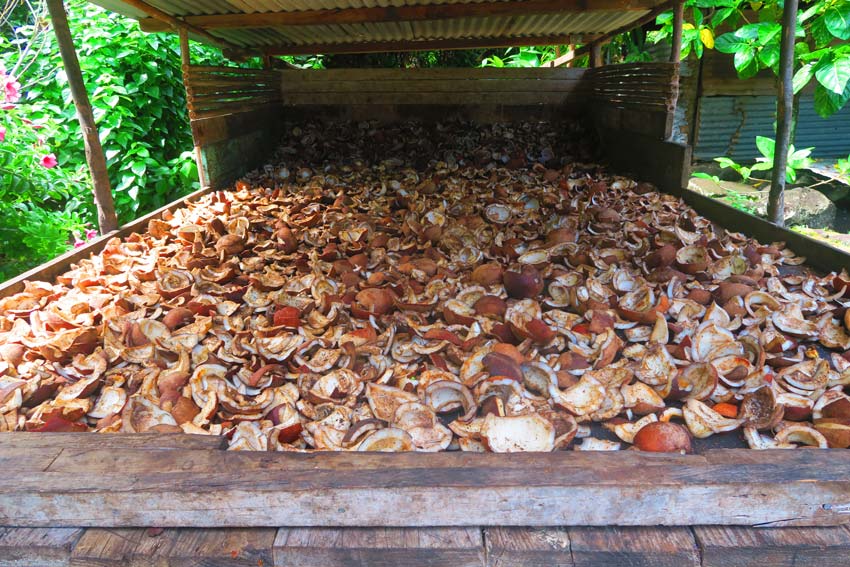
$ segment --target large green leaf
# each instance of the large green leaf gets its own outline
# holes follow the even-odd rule
[[[794,75],[792,82],[794,95],[795,94],[799,93],[809,82],[814,75],[815,63],[808,63],[800,68]]]
[[[850,83],[848,83],[842,94],[837,94],[825,88],[821,84],[817,84],[815,91],[814,104],[816,112],[823,118],[827,118],[835,113],[843,107],[850,99]]]
[[[773,139],[761,136],[756,136],[756,145],[762,155],[766,158],[772,160],[774,156],[775,150],[775,142]]]
[[[824,16],[825,24],[828,31],[837,38],[844,40],[850,39],[850,3],[846,0],[838,0],[824,12]]]
[[[780,57],[780,47],[777,42],[773,42],[764,46],[758,53],[758,61],[765,67],[772,68],[778,64]]]
[[[749,42],[741,38],[730,32],[722,35],[715,39],[715,49],[723,53],[731,54],[748,47]]]
[[[815,75],[819,83],[829,90],[837,94],[843,93],[850,77],[850,56],[845,56],[832,61],[824,60],[818,65],[815,71]]]
[[[825,17],[822,16],[815,19],[812,24],[810,30],[815,43],[815,48],[821,48],[826,46],[834,39],[826,24]]]
[[[734,66],[740,78],[745,79],[753,77],[758,73],[759,67],[756,57],[756,52],[751,48],[749,47],[746,49],[735,53],[734,58]]]
[[[782,28],[781,24],[775,23],[766,23],[760,25],[757,31],[757,36],[759,41],[763,46],[774,41],[778,44],[779,38]]]

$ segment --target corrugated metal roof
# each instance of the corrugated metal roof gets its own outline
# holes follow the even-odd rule
[[[696,159],[710,160],[718,156],[727,156],[737,160],[753,159],[761,155],[754,144],[756,135],[774,137],[775,108],[776,100],[774,96],[713,96],[700,98],[699,127],[694,152]],[[821,118],[814,110],[813,95],[802,95],[800,101],[795,148],[815,147],[813,155],[820,158],[831,158],[846,157],[850,151],[850,107],[846,107],[828,119]]]
[[[230,43],[244,48],[260,48],[274,46],[302,46],[381,42],[409,42],[435,40],[515,39],[554,36],[604,34],[636,21],[649,12],[649,8],[618,11],[593,9],[594,0],[588,0],[588,11],[575,11],[565,7],[564,12],[534,13],[515,13],[511,15],[466,16],[447,19],[319,25],[288,25],[254,28],[209,28],[208,32]],[[313,11],[331,9],[339,10],[365,8],[460,4],[504,4],[507,0],[265,0],[258,1],[220,0],[146,0],[149,5],[174,16],[204,16],[220,14],[236,14]],[[147,18],[143,12],[118,0],[91,0],[104,8],[138,19]]]

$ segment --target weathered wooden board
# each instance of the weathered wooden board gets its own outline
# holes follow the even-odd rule
[[[272,567],[274,563],[272,547],[277,529],[269,528],[230,529],[169,529],[163,530],[138,528],[134,529],[88,529],[82,536],[71,554],[70,567],[143,567],[153,565],[160,567]]]
[[[484,563],[483,544],[481,530],[477,528],[280,528],[274,543],[275,565],[306,567],[392,567],[406,565],[421,567],[450,565],[454,567],[481,567]]]
[[[452,93],[459,89],[471,93],[507,93],[516,92],[520,93],[532,91],[539,92],[565,92],[577,89],[582,83],[581,78],[567,79],[493,79],[471,80],[418,80],[414,75],[405,79],[399,79],[377,82],[367,82],[355,80],[318,82],[314,81],[283,81],[282,87],[283,95],[311,93],[349,93],[370,92],[405,93],[436,92]]]
[[[319,104],[344,106],[355,105],[430,105],[497,104],[509,106],[534,105],[557,105],[569,101],[576,104],[583,99],[587,84],[582,78],[584,69],[500,69],[496,71],[489,69],[347,69],[323,71],[285,71],[281,73],[281,87],[284,105],[312,105]]]
[[[61,450],[57,456],[55,447],[32,447],[18,469],[16,483],[0,484],[0,524],[30,527],[92,526],[97,527],[172,526],[192,527],[311,526],[374,526],[393,527],[507,525],[556,526],[737,524],[834,525],[850,522],[850,453],[843,451],[750,451],[710,450],[700,455],[683,456],[638,453],[596,454],[565,452],[546,454],[447,454],[253,453],[202,449],[160,450],[109,447],[105,449],[89,447]],[[0,455],[15,453],[5,463],[21,455],[22,448],[0,448]]]
[[[84,530],[80,528],[0,528],[0,567],[68,567],[72,549],[82,534]]]
[[[485,104],[469,102],[462,104],[448,106],[443,104],[418,105],[406,104],[366,104],[326,105],[311,104],[299,105],[287,105],[282,109],[288,121],[305,117],[319,117],[330,125],[339,120],[352,120],[356,121],[375,120],[381,123],[389,123],[412,119],[427,122],[439,122],[459,119],[484,124],[524,121],[546,121],[557,123],[575,118],[583,109],[578,105],[564,105],[558,106],[534,104],[523,105]]]
[[[485,547],[488,567],[572,567],[574,564],[571,551],[569,534],[566,528],[491,527],[484,530]]]
[[[641,566],[664,567],[699,567],[700,555],[690,528],[682,527],[580,527],[558,528],[485,528],[485,540],[489,567],[546,567],[559,566],[582,567],[618,567]]]
[[[421,69],[362,69],[358,68],[317,70],[291,70],[279,71],[283,83],[305,82],[352,81],[378,82],[415,79],[419,81],[472,80],[512,80],[521,79],[574,80],[580,78],[586,73],[588,69],[559,67],[559,68],[447,68]]]
[[[568,529],[572,556],[576,567],[620,567],[650,565],[654,567],[700,567],[700,554],[690,529],[686,527],[572,527]],[[670,510],[674,515],[677,510]]]
[[[756,529],[731,526],[695,526],[693,531],[702,553],[702,567],[755,567],[759,566],[784,567],[808,566],[819,567],[846,567],[850,561],[850,534],[846,527],[822,528],[786,528]]]
[[[622,174],[633,175],[638,181],[650,181],[662,190],[676,195],[680,194],[687,178],[691,152],[690,147],[686,145],[662,140],[657,136],[653,136],[627,133],[617,129],[602,127],[598,131],[605,154],[605,159],[614,171]]]
[[[464,91],[462,85],[458,85],[458,89],[451,92],[396,92],[368,91],[344,93],[329,92],[297,93],[286,94],[283,99],[283,104],[290,105],[316,104],[337,105],[355,104],[442,105],[482,104],[523,105],[556,105],[566,102],[574,92],[569,91],[559,92],[535,92],[531,91],[519,92],[484,92]]]
[[[0,433],[0,445],[3,449],[0,453],[1,459],[8,449],[18,449],[26,451],[38,448],[55,449],[56,451],[65,450],[74,451],[78,450],[139,449],[153,450],[160,449],[226,449],[227,440],[222,436],[157,433],[100,434],[84,433],[28,433],[16,432],[14,433]]]

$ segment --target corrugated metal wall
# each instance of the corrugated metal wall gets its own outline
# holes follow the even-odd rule
[[[739,160],[752,159],[761,155],[755,145],[755,135],[773,137],[775,116],[775,96],[704,96],[700,98],[699,123],[693,157],[700,160],[710,160],[718,156],[727,156]],[[850,106],[825,120],[815,113],[812,95],[802,95],[800,105],[795,147],[800,148],[815,146],[813,156],[821,158],[831,158],[846,157],[850,151]]]

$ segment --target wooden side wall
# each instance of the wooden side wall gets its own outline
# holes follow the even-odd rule
[[[346,69],[315,71],[281,71],[282,101],[286,115],[319,115],[336,119],[376,119],[390,121],[413,117],[424,119],[442,119],[459,117],[481,122],[490,122],[535,119],[555,120],[565,115],[579,114],[586,100],[586,83],[581,79],[587,70],[577,68],[526,69]]]
[[[665,140],[671,136],[678,77],[678,66],[671,63],[635,63],[633,64],[611,65],[588,70],[586,79],[590,90],[589,109],[594,124],[599,128],[614,130]]]
[[[278,140],[281,117],[280,109],[281,95],[279,71],[206,66],[189,66],[184,79],[201,185],[216,188],[226,187],[244,173],[261,165]]]

